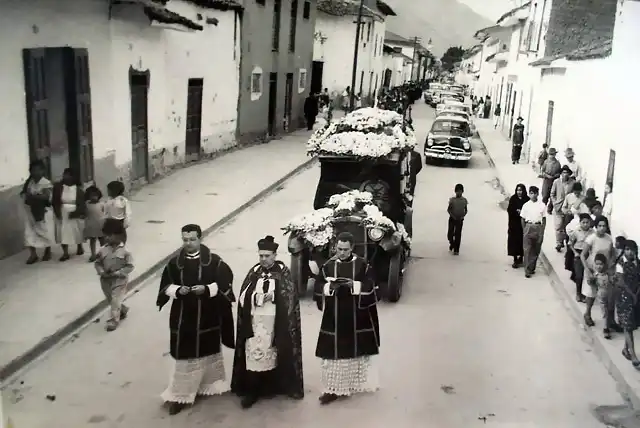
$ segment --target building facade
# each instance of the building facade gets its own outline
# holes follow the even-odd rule
[[[176,165],[201,158],[234,145],[237,122],[238,79],[240,54],[238,25],[241,6],[228,0],[221,11],[220,2],[211,0],[130,1],[98,0],[29,1],[7,0],[0,5],[0,49],[3,59],[0,86],[6,108],[0,112],[0,124],[4,130],[6,144],[0,146],[0,211],[4,221],[0,237],[0,258],[18,252],[23,247],[20,190],[28,175],[29,162],[38,159],[46,161],[50,180],[57,181],[68,166],[76,170],[85,184],[96,184],[103,189],[109,181],[120,180],[128,187],[140,185],[163,175]]]
[[[303,110],[304,101],[310,91],[316,11],[316,0],[243,0],[244,11],[241,28],[241,49],[240,88],[238,102],[238,137],[241,142],[250,142],[297,129],[304,123]]]
[[[314,78],[318,88],[327,88],[331,92],[340,94],[348,87],[352,86],[353,61],[355,49],[359,3],[346,0],[318,0],[318,17],[316,23],[314,54]],[[382,85],[383,73],[383,50],[386,18],[390,16],[395,16],[395,12],[383,1],[365,0],[361,27],[359,33],[355,93],[365,99],[371,99]]]

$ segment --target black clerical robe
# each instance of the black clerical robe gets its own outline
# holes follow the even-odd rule
[[[314,299],[323,313],[316,351],[316,356],[323,359],[349,359],[379,354],[380,336],[377,308],[377,299],[375,283],[365,260],[353,254],[348,260],[342,261],[334,256],[324,264],[316,280],[314,295]],[[330,279],[342,278],[351,279],[355,283],[352,288],[344,286],[332,287]]]
[[[247,339],[253,337],[252,316],[252,300],[259,279],[266,275],[275,280],[275,323],[273,345],[277,350],[277,365],[270,385],[263,385],[262,389],[267,388],[271,394],[295,395],[302,396],[304,393],[302,363],[301,334],[301,322],[299,298],[296,287],[291,278],[291,273],[284,263],[277,261],[271,268],[264,268],[259,264],[254,265],[249,271],[242,284],[240,294],[244,299],[243,304],[238,304],[237,329],[237,339],[235,351],[231,387],[232,392],[240,396],[244,396],[251,393],[254,386],[247,375],[245,347]]]
[[[199,258],[189,258],[184,250],[167,264],[162,275],[157,301],[157,306],[161,309],[170,299],[165,293],[171,285],[192,287],[198,285],[206,285],[203,295],[188,294],[183,296],[178,293],[172,303],[170,315],[170,355],[177,360],[194,359],[221,353],[221,343],[230,348],[234,348],[234,330],[232,308],[235,297],[232,290],[233,274],[229,266],[217,255],[211,252],[209,248],[201,245]],[[212,297],[210,285],[215,283],[215,294]]]

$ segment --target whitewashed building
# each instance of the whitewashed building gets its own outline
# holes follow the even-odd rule
[[[385,44],[383,48],[383,71],[382,87],[389,88],[399,86],[411,80],[411,68],[414,60],[391,46]]]
[[[322,88],[328,88],[330,92],[341,93],[352,84],[352,76],[359,1],[347,0],[318,0],[317,7],[316,25],[314,41],[314,69],[318,70],[316,63],[322,62]],[[358,44],[358,56],[355,93],[360,94],[364,98],[371,97],[382,86],[383,64],[383,49],[385,29],[385,22],[388,16],[395,16],[395,12],[385,3],[380,0],[365,0],[362,22]]]
[[[5,142],[0,148],[0,214],[5,219],[0,236],[0,257],[22,249],[21,222],[18,215],[19,192],[28,174],[29,162],[39,158],[46,162],[51,180],[58,180],[67,166],[76,169],[84,183],[95,183],[103,188],[110,180],[122,180],[127,186],[140,184],[164,174],[175,165],[200,158],[235,144],[238,90],[240,4],[230,0],[61,0],[53,2],[46,0],[3,0],[0,4],[0,53],[2,57],[0,87],[5,108],[0,111],[0,120]]]

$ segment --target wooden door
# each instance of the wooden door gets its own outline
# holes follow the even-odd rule
[[[185,158],[187,162],[195,161],[200,159],[201,151],[201,137],[202,115],[203,79],[188,79],[188,85],[186,123],[185,152]]]
[[[45,49],[23,49],[23,57],[25,81],[26,103],[30,161],[41,160],[45,163],[47,170],[47,175],[50,176],[51,172],[51,162],[49,114],[49,105],[48,92],[45,63]]]
[[[324,62],[318,61],[313,61],[312,66],[312,71],[310,89],[311,93],[321,93],[322,91],[323,72]]]
[[[549,101],[548,104],[547,120],[546,127],[545,143],[546,143],[549,148],[551,144],[552,132],[553,123],[554,107],[554,101]]]
[[[66,111],[68,143],[69,149],[70,166],[77,172],[82,183],[88,183],[94,180],[94,165],[92,139],[92,126],[91,93],[89,71],[89,61],[87,49],[63,48],[66,103]]]
[[[292,109],[293,87],[293,81],[294,77],[293,73],[287,73],[286,77],[285,88],[285,118],[289,128],[293,129],[291,127]]]
[[[140,72],[130,69],[129,76],[131,107],[132,154],[131,173],[131,178],[133,181],[140,180],[144,181],[148,180],[148,100],[149,72]]]
[[[275,135],[276,127],[277,96],[277,73],[272,72],[269,76],[269,93],[268,116],[268,132],[271,136]]]

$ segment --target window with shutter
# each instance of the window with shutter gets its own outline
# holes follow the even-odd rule
[[[273,18],[272,29],[272,52],[279,52],[280,38],[281,14],[281,9],[282,5],[281,0],[274,0]]]
[[[298,0],[293,0],[291,6],[289,37],[289,52],[295,52],[296,36],[297,26],[298,4]]]

